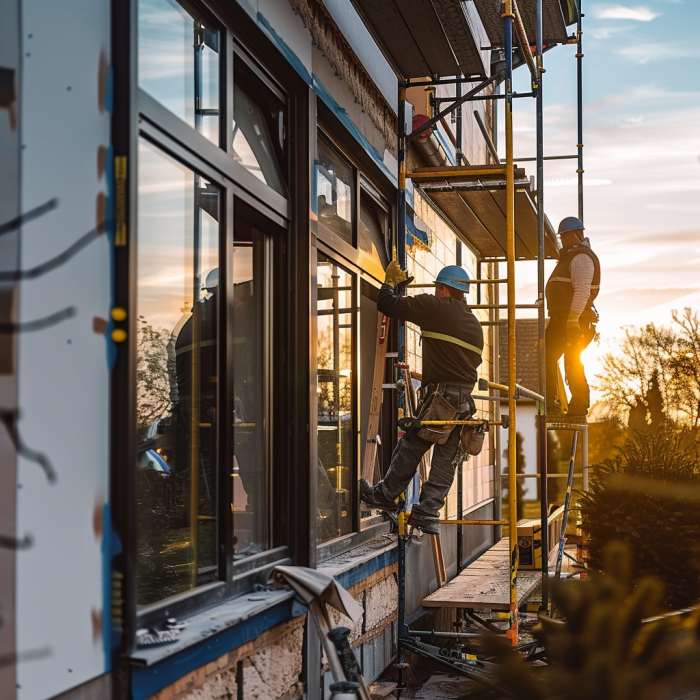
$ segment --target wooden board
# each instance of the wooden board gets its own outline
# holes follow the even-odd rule
[[[454,579],[423,600],[423,607],[438,607],[463,608],[477,610],[502,610],[506,611],[510,609],[509,564],[508,559],[509,555],[508,540],[504,539],[493,548],[472,563]],[[518,605],[520,605],[537,586],[541,579],[541,574],[537,571],[523,571],[518,573],[517,582]]]
[[[374,474],[377,450],[376,434],[378,434],[383,393],[382,387],[384,376],[389,322],[389,318],[378,312],[377,342],[375,353],[374,371],[366,437],[366,442],[362,467],[362,476],[370,482],[374,484]]]

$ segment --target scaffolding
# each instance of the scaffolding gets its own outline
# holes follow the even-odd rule
[[[549,552],[548,531],[549,518],[547,452],[547,433],[554,429],[581,433],[584,489],[588,487],[587,424],[585,420],[547,415],[545,411],[545,262],[547,244],[544,205],[544,161],[565,158],[577,159],[578,191],[578,216],[583,221],[582,20],[581,0],[576,0],[577,18],[577,36],[545,40],[543,0],[502,0],[500,17],[496,20],[492,1],[476,0],[481,12],[490,7],[493,22],[501,21],[505,64],[486,78],[481,70],[462,71],[457,78],[441,78],[436,70],[428,80],[405,78],[399,82],[398,109],[398,153],[397,258],[402,269],[406,269],[406,179],[426,183],[442,178],[449,184],[461,179],[484,179],[495,189],[505,192],[506,250],[496,239],[492,240],[506,255],[479,259],[477,276],[478,308],[494,310],[507,309],[508,358],[508,384],[487,383],[479,389],[500,392],[508,397],[508,518],[505,522],[499,514],[494,520],[467,520],[462,517],[462,459],[458,465],[458,488],[457,519],[441,522],[458,525],[458,575],[463,562],[462,525],[492,525],[496,528],[508,525],[507,563],[509,596],[507,636],[513,646],[518,647],[518,579],[519,553],[517,532],[516,407],[518,399],[527,398],[536,401],[538,434],[538,475],[540,486],[540,506],[542,599],[540,609],[548,609]],[[425,168],[407,174],[406,161],[411,139],[433,127],[442,119],[472,100],[504,100],[506,161],[499,163],[496,149],[482,122],[478,122],[488,148],[499,164],[495,166],[468,166],[463,163],[461,118],[457,120],[456,148],[457,166],[441,168]],[[537,271],[537,303],[516,305],[515,284],[516,244],[522,246],[524,242],[516,237],[516,169],[513,154],[513,99],[534,97],[536,104],[536,156],[519,161],[536,161]],[[577,75],[578,139],[576,155],[543,156],[543,53],[557,43],[576,43]],[[404,686],[405,652],[409,651],[451,666],[454,670],[490,686],[488,664],[472,665],[458,654],[453,658],[445,658],[420,639],[425,636],[446,637],[462,640],[471,636],[466,633],[435,633],[411,631],[406,623],[406,549],[408,544],[405,505],[398,514],[398,652],[399,690]],[[516,311],[520,308],[536,308],[538,321],[538,351],[539,393],[517,386],[516,357]],[[438,84],[454,84],[456,94],[449,104],[411,133],[407,133],[405,118],[406,88],[421,86],[430,87]],[[518,42],[521,58],[531,74],[532,92],[517,95],[513,89],[514,35]],[[507,304],[481,304],[481,285],[492,285],[496,292],[501,283],[507,283]],[[481,262],[501,262],[505,258],[507,276],[503,279],[481,279]],[[535,7],[534,32],[536,36],[534,56],[519,3]],[[405,325],[400,322],[398,363],[405,363]],[[505,94],[481,95],[485,88],[502,80]],[[409,60],[405,53],[395,60],[396,66]],[[472,614],[485,627],[496,629],[493,625]],[[489,320],[488,325],[500,325],[502,319]],[[475,81],[476,85],[461,93],[464,86]],[[448,98],[433,100],[440,107]],[[370,0],[357,0],[363,8]],[[463,192],[469,184],[461,183]],[[461,63],[459,52],[454,54]]]

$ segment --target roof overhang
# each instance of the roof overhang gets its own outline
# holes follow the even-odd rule
[[[405,79],[450,77],[463,75],[467,77],[486,78],[492,74],[490,47],[502,48],[504,44],[504,27],[500,4],[497,0],[475,0],[468,2],[461,0],[351,0],[367,27],[398,74]],[[576,18],[576,6],[573,0],[542,0],[544,44],[548,46],[568,42],[567,26]],[[518,0],[518,5],[529,42],[534,46],[536,39],[536,12],[537,0]]]
[[[406,79],[465,75],[484,78],[488,77],[490,68],[490,52],[481,50],[481,39],[486,37],[480,17],[471,3],[462,3],[458,0],[351,0],[385,54],[400,75]]]
[[[501,259],[506,257],[507,239],[505,175],[501,166],[450,167],[448,168],[420,168],[411,173],[414,184],[443,214],[480,259],[494,258]],[[536,202],[524,169],[515,168],[515,255],[518,260],[537,260],[538,244],[538,227]],[[545,215],[545,258],[559,258],[559,247],[553,227]]]
[[[568,43],[568,37],[565,20],[560,0],[543,0],[542,4],[543,16],[543,43],[547,45]],[[474,0],[492,47],[503,47],[505,42],[504,35],[504,23],[499,11],[495,11],[500,5],[492,0]],[[518,7],[529,42],[534,46],[536,42],[536,18],[537,0],[518,0]]]

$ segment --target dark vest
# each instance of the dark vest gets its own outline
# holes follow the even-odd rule
[[[597,316],[592,309],[594,301],[599,292],[600,280],[600,263],[598,258],[588,246],[578,244],[563,254],[552,273],[546,285],[546,295],[549,315],[563,312],[568,313],[571,307],[574,292],[571,280],[570,267],[572,261],[578,254],[585,254],[594,262],[594,272],[591,287],[591,292],[581,317],[582,321],[595,322]]]

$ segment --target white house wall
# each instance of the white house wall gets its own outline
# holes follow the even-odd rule
[[[108,349],[105,333],[110,311],[111,262],[107,234],[102,234],[67,262],[41,276],[21,283],[19,322],[34,321],[71,308],[74,315],[39,331],[20,333],[18,379],[20,415],[19,430],[25,444],[47,456],[57,475],[53,484],[36,461],[18,459],[17,532],[32,534],[34,546],[17,554],[17,653],[40,651],[40,657],[17,665],[17,693],[20,700],[43,700],[90,680],[108,670],[108,583],[103,576],[103,547],[108,555],[108,517]],[[22,137],[21,206],[24,213],[55,198],[58,207],[21,228],[21,268],[31,269],[59,255],[105,220],[110,126],[107,64],[110,54],[110,2],[106,0],[22,0],[21,133]]]

